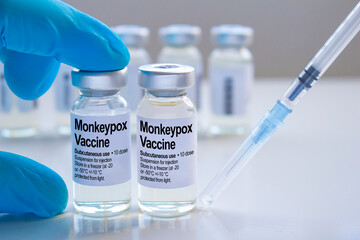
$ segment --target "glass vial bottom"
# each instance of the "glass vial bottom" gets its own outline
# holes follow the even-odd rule
[[[130,208],[131,185],[130,181],[124,183],[108,186],[91,186],[83,185],[73,182],[74,192],[74,200],[73,204],[76,211],[83,215],[93,217],[106,217],[118,215],[123,213]]]
[[[185,215],[192,211],[195,207],[196,199],[196,185],[194,184],[187,187],[182,188],[170,189],[159,189],[146,187],[139,184],[139,201],[138,203],[141,210],[145,213],[151,216],[160,217],[175,217]]]
[[[208,131],[209,135],[214,136],[221,136],[242,135],[247,134],[250,130],[250,124],[248,119],[244,116],[226,116],[214,115],[211,119],[209,124]]]
[[[0,129],[0,136],[6,138],[25,138],[35,136],[37,133],[37,131],[35,127],[29,127],[25,128],[10,128]]]

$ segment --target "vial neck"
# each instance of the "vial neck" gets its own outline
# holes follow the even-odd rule
[[[186,89],[183,89],[179,90],[145,90],[145,95],[148,97],[153,97],[170,98],[181,97],[186,95]]]
[[[119,89],[113,90],[97,90],[81,89],[80,92],[81,95],[85,97],[102,97],[111,96],[119,93],[120,91]]]

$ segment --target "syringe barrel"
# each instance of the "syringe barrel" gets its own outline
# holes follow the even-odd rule
[[[319,79],[323,74],[328,68],[335,60],[349,43],[360,30],[360,2],[359,2],[332,35],[317,53],[307,66],[306,68],[312,67],[319,71]]]
[[[304,96],[307,92],[317,81],[324,73],[328,68],[335,60],[348,44],[360,30],[360,1],[351,12],[317,53],[302,72],[292,84],[286,92],[283,100],[288,106],[292,107],[298,103],[302,96]]]

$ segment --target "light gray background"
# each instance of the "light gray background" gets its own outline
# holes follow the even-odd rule
[[[251,48],[255,58],[257,77],[276,77],[287,76],[294,77],[298,74],[355,5],[359,1],[353,0],[227,0],[130,0],[125,1],[113,0],[102,1],[94,0],[67,0],[64,1],[83,11],[99,19],[109,25],[128,24],[137,24],[149,27],[151,31],[151,41],[147,47],[154,61],[161,47],[158,40],[157,33],[158,28],[165,25],[178,23],[195,24],[200,26],[203,30],[203,38],[199,47],[206,60],[212,48],[209,36],[209,28],[214,25],[228,23],[237,23],[253,27],[255,31],[255,40]],[[328,76],[360,76],[360,36],[357,36],[326,74]]]

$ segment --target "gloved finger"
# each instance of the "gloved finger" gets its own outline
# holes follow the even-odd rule
[[[51,86],[59,70],[60,64],[54,57],[49,57],[30,54],[26,54],[10,50],[5,50],[3,55],[4,61],[5,78],[8,86],[13,93],[19,97],[26,100],[35,100],[45,93]]]
[[[96,71],[115,70],[124,68],[128,63],[130,58],[128,50],[119,37],[104,24],[97,20],[63,2],[56,0],[5,0],[0,2],[0,31],[1,35],[0,48],[3,46],[7,49],[41,56],[54,57],[59,61],[83,70]]]
[[[68,199],[68,192],[65,184],[62,178],[57,173],[45,166],[31,159],[15,154],[0,151],[0,213],[8,213],[15,214],[32,213],[41,217],[52,217],[62,212],[66,207]]]

